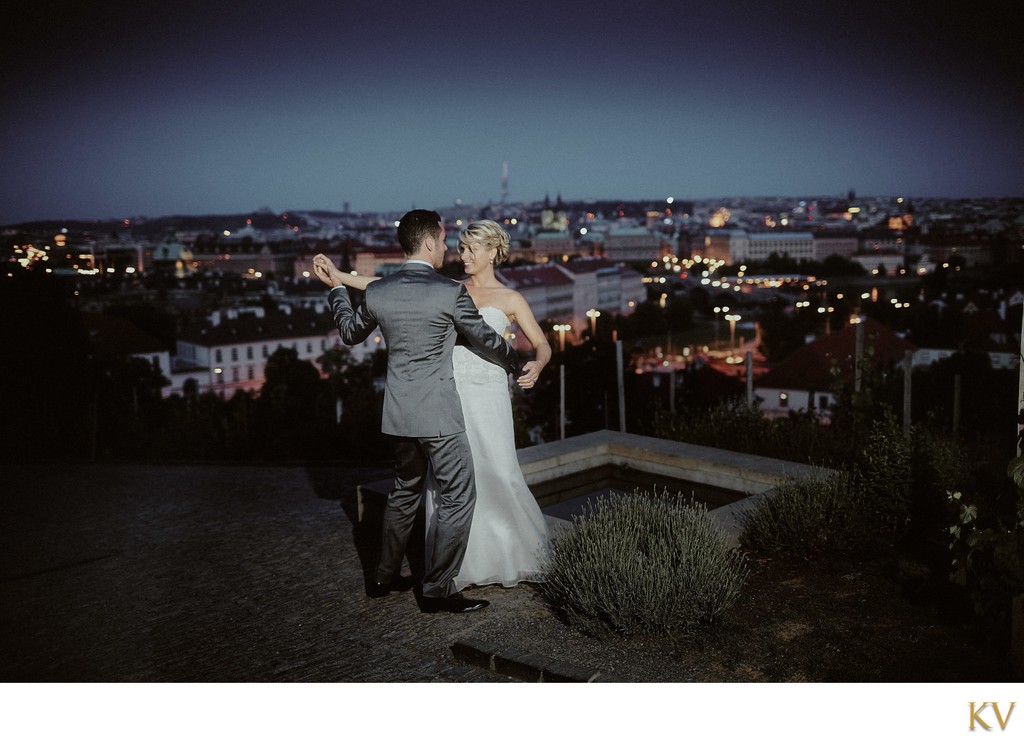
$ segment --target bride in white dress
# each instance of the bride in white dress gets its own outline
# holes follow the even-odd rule
[[[542,565],[549,544],[545,520],[521,473],[516,454],[508,377],[505,371],[480,357],[469,348],[457,344],[453,353],[453,368],[473,457],[477,497],[466,554],[455,582],[457,589],[494,584],[510,587],[524,581],[540,582]],[[509,236],[496,222],[485,220],[472,223],[459,233],[459,251],[468,278],[463,282],[485,321],[500,334],[504,334],[514,322],[535,350],[535,358],[525,364],[519,381],[533,384],[551,357],[551,348],[522,294],[498,282],[493,269],[509,257]],[[425,499],[427,537],[426,550],[431,549],[433,530],[433,477],[428,477]],[[362,290],[377,277],[346,275],[343,283]]]

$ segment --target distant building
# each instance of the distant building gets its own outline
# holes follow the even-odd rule
[[[770,256],[775,255],[793,260],[816,260],[815,238],[811,232],[764,232],[756,233],[735,229],[709,230],[705,238],[704,258],[723,261],[727,265],[767,261]]]
[[[542,229],[535,232],[528,242],[528,247],[525,242],[522,247],[511,249],[511,256],[513,260],[524,260],[534,263],[546,263],[568,257],[576,252],[575,244],[571,235],[567,230]]]
[[[847,382],[853,382],[856,347],[857,325],[848,325],[839,331],[820,337],[800,348],[772,367],[769,372],[754,381],[754,396],[761,401],[761,412],[770,417],[785,417],[792,411],[816,411],[825,420],[829,419],[835,402],[834,389],[838,377]],[[915,347],[878,321],[865,318],[863,322],[864,350],[872,349],[871,361],[875,366],[884,367],[902,364],[906,351],[914,351]],[[833,371],[838,368],[839,376]]]
[[[400,267],[408,259],[403,250],[398,245],[393,246],[366,248],[361,251],[356,252],[353,267],[357,274],[364,276],[384,276]]]
[[[859,252],[866,254],[896,254],[903,255],[906,251],[902,233],[881,227],[877,227],[865,230],[859,234]]]
[[[245,245],[196,248],[192,253],[192,261],[195,268],[210,271],[218,271],[225,274],[244,276],[268,276],[272,275],[291,278],[295,269],[295,253],[277,253],[268,245],[257,247]]]
[[[822,261],[831,256],[839,256],[847,259],[856,254],[859,248],[859,240],[855,234],[848,233],[814,232],[813,237],[813,252],[815,260]]]
[[[497,268],[495,272],[499,281],[520,292],[530,306],[537,321],[550,320],[562,323],[570,321],[574,314],[574,294],[572,277],[554,264]]]
[[[258,391],[265,382],[265,366],[271,355],[280,348],[288,347],[295,350],[300,358],[315,364],[317,359],[334,346],[342,344],[325,302],[310,309],[265,314],[261,308],[252,308],[245,311],[231,310],[215,313],[200,323],[188,326],[178,337],[177,352],[170,377],[172,381],[170,393],[182,393],[185,381],[191,379],[196,381],[201,391],[212,391],[229,398],[237,390]],[[376,351],[384,349],[383,337],[377,332],[360,344],[347,348],[358,361]]]
[[[646,299],[647,295],[642,275],[628,266],[603,258],[578,258],[571,261],[556,264],[563,272],[568,273],[574,284],[573,322],[581,325],[590,324],[585,312],[592,309],[622,315],[632,314],[637,304]]]
[[[143,273],[149,271],[147,258],[152,252],[151,248],[141,243],[129,243],[118,241],[97,241],[92,249],[94,266],[103,273]]]
[[[572,326],[571,339],[578,340],[591,325],[587,312],[591,310],[620,315],[630,314],[638,303],[647,298],[641,275],[629,267],[598,258],[579,258],[572,261],[530,266],[495,269],[498,280],[522,293],[538,321],[547,320]]]
[[[191,251],[187,245],[174,239],[170,239],[161,243],[152,251],[151,264],[152,268],[146,269],[171,274],[178,278],[183,278],[197,271]]]
[[[615,262],[635,262],[647,264],[660,260],[665,254],[673,254],[671,243],[645,227],[625,227],[609,226],[603,240],[603,251],[605,259]]]

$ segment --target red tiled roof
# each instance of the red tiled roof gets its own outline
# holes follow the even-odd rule
[[[839,378],[848,380],[853,378],[853,364],[856,352],[856,326],[849,325],[839,331],[817,339],[795,351],[776,365],[767,373],[756,381],[756,387],[783,388],[808,391],[827,392],[832,390],[838,377],[831,372],[836,364],[840,370]],[[902,361],[905,352],[916,348],[894,333],[891,329],[872,319],[864,319],[864,354],[877,366],[886,366]]]
[[[535,286],[554,286],[569,285],[573,283],[567,275],[553,265],[546,265],[499,269],[496,272],[504,282],[515,288],[519,288]]]

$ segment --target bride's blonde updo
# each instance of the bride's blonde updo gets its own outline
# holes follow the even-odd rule
[[[459,244],[471,245],[477,243],[497,249],[494,264],[498,265],[508,259],[509,255],[510,238],[508,233],[498,224],[491,220],[474,221],[459,233]]]

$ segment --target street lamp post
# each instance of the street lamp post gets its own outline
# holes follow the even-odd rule
[[[727,314],[724,318],[730,322],[730,350],[735,349],[735,329],[737,321],[741,320],[741,316],[737,314]]]
[[[602,314],[598,310],[591,308],[586,312],[586,316],[590,319],[591,337],[592,339],[596,337],[596,319]]]
[[[567,331],[571,330],[571,325],[567,324],[554,324],[553,329],[559,333],[559,351],[564,353],[565,335]]]
[[[726,306],[717,306],[712,309],[715,314],[715,346],[718,347],[719,337],[719,313],[728,313],[730,307]]]

